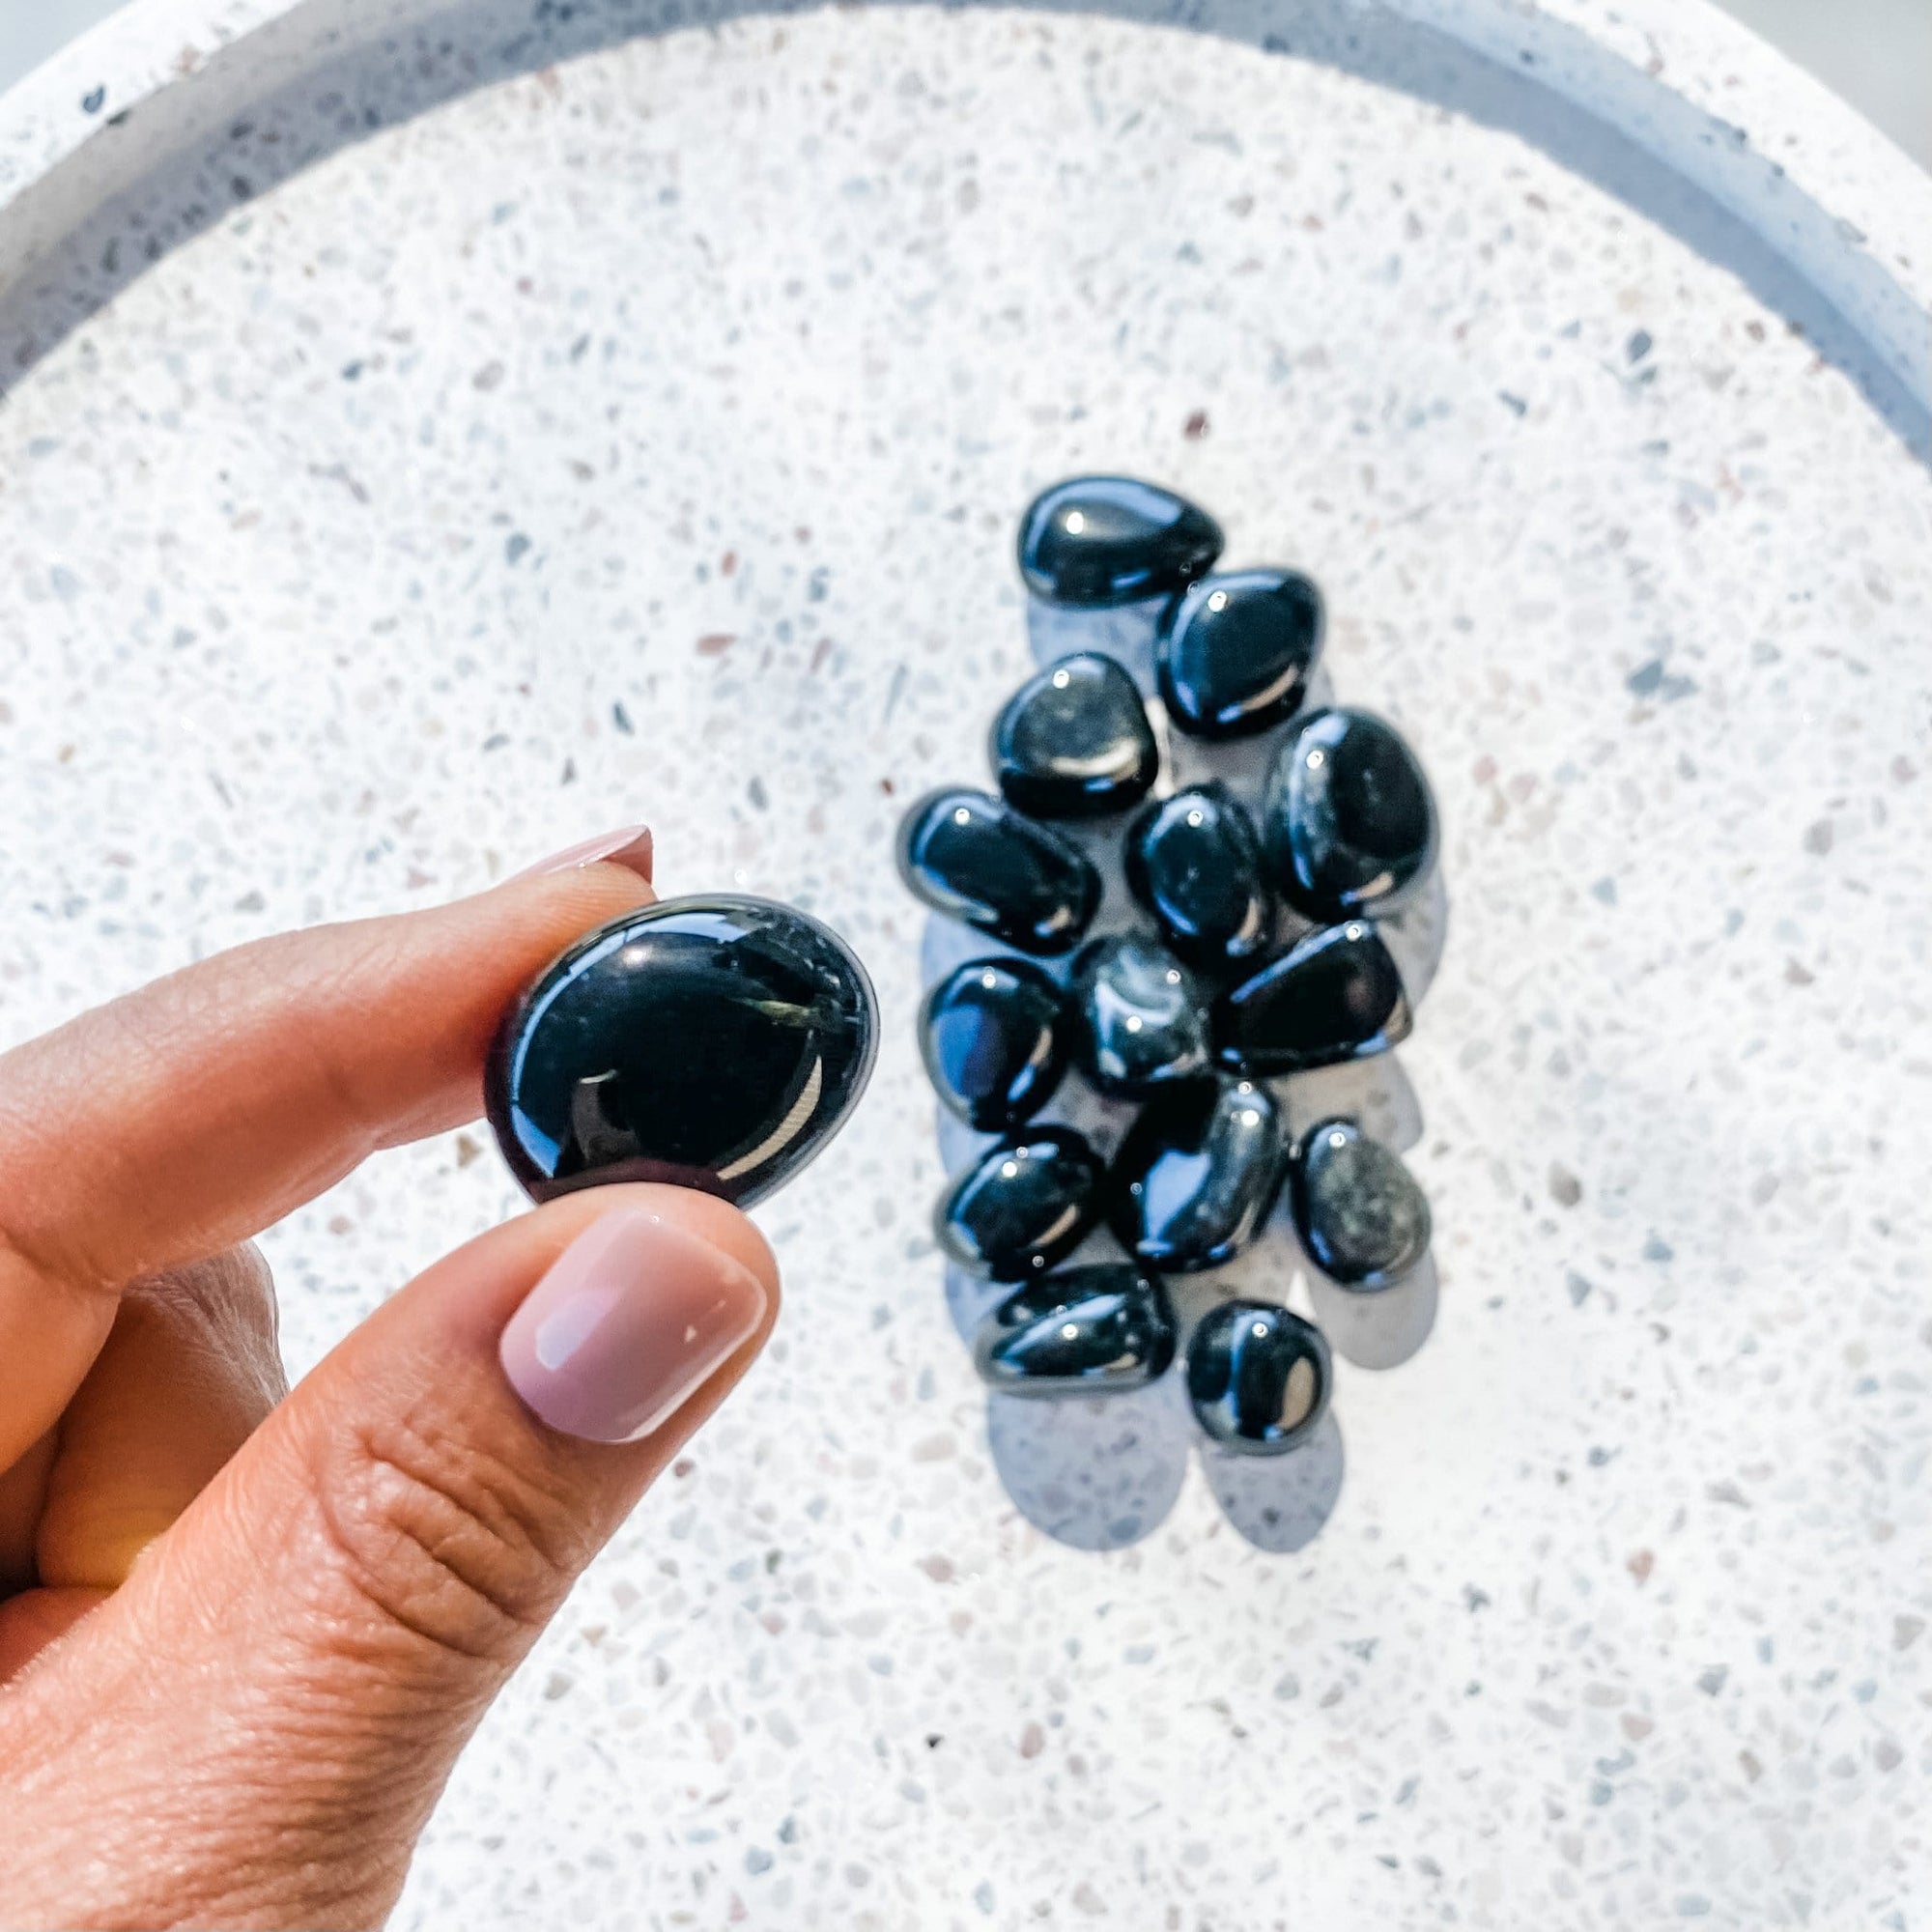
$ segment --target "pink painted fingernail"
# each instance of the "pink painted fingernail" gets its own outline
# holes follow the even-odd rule
[[[638,874],[648,883],[652,881],[653,840],[649,827],[634,824],[574,844],[517,872],[513,878],[558,872],[601,863],[616,864]]]
[[[498,1349],[502,1367],[520,1397],[548,1426],[573,1435],[610,1443],[633,1440],[661,1428],[756,1330],[768,1306],[765,1288],[743,1264],[686,1230],[645,1209],[611,1211],[578,1236],[549,1269],[507,1324]]]

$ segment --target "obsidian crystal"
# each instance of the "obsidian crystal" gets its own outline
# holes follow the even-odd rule
[[[1309,918],[1325,923],[1396,910],[1428,878],[1439,845],[1437,816],[1430,785],[1414,753],[1392,724],[1367,711],[1333,706],[1312,714],[1282,746],[1270,773],[1263,813],[1264,844],[1277,882],[1287,898]]]
[[[1223,782],[1211,780],[1147,804],[1131,823],[1126,834],[1124,872],[1131,893],[1157,922],[1171,949],[1187,963],[1216,975],[1237,970],[1261,958],[1273,935],[1274,908],[1264,875],[1259,837],[1246,810]]]
[[[1293,715],[1300,706],[1321,653],[1324,629],[1322,602],[1314,582],[1295,572],[1264,569],[1215,575],[1194,583],[1164,618],[1156,656],[1157,685],[1171,720],[1179,729],[1203,738],[1221,739],[1260,733]]]
[[[1188,1393],[1203,1431],[1228,1450],[1240,1454],[1269,1456],[1289,1452],[1311,1434],[1325,1412],[1331,1391],[1332,1364],[1327,1343],[1318,1328],[1289,1311],[1269,1303],[1241,1299],[1220,1305],[1201,1320],[1190,1342],[1187,1362]]]
[[[900,825],[898,866],[907,887],[925,904],[1032,954],[1050,955],[1068,952],[1082,937],[1101,898],[1101,877],[1083,853],[1051,829],[1033,823],[1000,798],[970,789],[945,787],[914,804]]]
[[[1211,568],[1225,542],[1215,520],[1179,496],[1157,485],[1120,476],[1087,476],[1058,483],[1036,498],[1022,518],[1018,543],[1019,567],[1030,589],[1039,597],[1064,605],[1105,607],[1173,594]]]
[[[1212,1059],[1208,1016],[1201,987],[1189,970],[1152,940],[1138,934],[1114,934],[1089,942],[1074,959],[1070,991],[1077,1008],[1076,1052],[1082,1070],[1096,1089],[1112,1095],[1139,1095],[1210,1072]]]
[[[1071,1253],[1096,1223],[1104,1204],[1105,1164],[1084,1137],[1068,1127],[1027,1128],[998,1143],[949,1187],[935,1214],[935,1229],[943,1250],[969,1271],[992,1279],[1017,1281],[1037,1277]]]
[[[749,896],[718,895],[668,900],[626,915],[577,941],[541,974],[504,1016],[489,1056],[485,1081],[486,1110],[505,1157],[522,1185],[538,1201],[588,1184],[635,1180],[674,1181],[748,1206],[781,1186],[814,1155],[855,1106],[871,1069],[877,1036],[876,1009],[867,976],[849,948],[818,922],[792,908]]]
[[[991,731],[990,756],[997,782],[1008,803],[1023,812],[1045,818],[1091,817],[1126,810],[1146,796],[1158,773],[1158,750],[1137,688],[1125,668],[1109,657],[1088,651],[1065,658],[1029,679],[1002,710]]]
[[[1354,921],[1310,933],[1292,950],[1221,997],[1215,1009],[1214,1031],[1220,1064],[1257,1075],[1283,1074],[1371,1056],[1401,1042],[1412,1029],[1410,1009],[1396,963],[1371,921]]]
[[[921,1011],[920,1045],[929,1079],[945,1106],[979,1131],[1000,1132],[1023,1122],[1045,1104],[1059,1085],[1067,1061],[1070,1029],[1062,990],[1042,970],[1024,961],[1002,957],[976,960],[958,967],[931,989]]]
[[[1398,1155],[1349,1120],[1327,1120],[1310,1129],[1294,1151],[1291,1171],[1291,1198],[1297,1227],[1309,1257],[1329,1278],[1345,1286],[1372,1290],[1392,1285],[1410,1272],[1429,1251],[1432,1217],[1425,1195]]]
[[[974,1345],[975,1365],[982,1379],[995,1389],[1018,1395],[1103,1394],[1142,1387],[1166,1373],[1176,1350],[1176,1322],[1166,1291],[1156,1275],[1128,1264],[1102,1264],[1065,1269],[1022,1286],[982,1321]]]
[[[1279,1189],[1284,1156],[1278,1112],[1265,1089],[1250,1080],[1220,1076],[1165,1094],[1146,1107],[1121,1146],[1113,1179],[1112,1221],[1118,1237],[1143,1264],[1168,1272],[1189,1272],[1222,1265],[1248,1245],[1264,1224]]]

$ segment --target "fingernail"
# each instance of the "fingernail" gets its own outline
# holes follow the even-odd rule
[[[661,1427],[758,1327],[768,1300],[761,1282],[734,1258],[653,1212],[634,1209],[610,1213],[586,1230],[558,1257],[507,1324],[498,1349],[502,1367],[521,1399],[549,1426],[576,1436],[611,1443],[637,1439]]]
[[[616,864],[634,872],[649,883],[652,879],[653,840],[649,827],[634,824],[574,844],[513,874],[515,879],[580,868],[597,863]]]

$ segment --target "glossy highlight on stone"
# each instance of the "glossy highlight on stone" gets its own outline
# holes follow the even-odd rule
[[[1265,1089],[1250,1080],[1222,1076],[1176,1090],[1147,1105],[1121,1146],[1113,1180],[1112,1222],[1119,1240],[1145,1264],[1166,1272],[1190,1272],[1224,1265],[1251,1242],[1265,1221],[1281,1183],[1284,1153],[1277,1107]]]
[[[1143,1387],[1167,1372],[1176,1352],[1176,1321],[1166,1291],[1154,1274],[1131,1264],[1115,1263],[1066,1268],[1023,1285],[984,1320],[974,1342],[975,1367],[983,1380],[995,1390],[1027,1397],[1114,1393]]]
[[[1320,592],[1310,580],[1296,572],[1268,569],[1218,574],[1194,583],[1164,618],[1156,657],[1157,685],[1173,724],[1193,736],[1222,739],[1261,733],[1293,715],[1301,705],[1321,650],[1325,619]]]
[[[1139,934],[1116,934],[1090,941],[1075,957],[1069,991],[1077,1011],[1076,1056],[1084,1075],[1099,1092],[1118,1096],[1145,1095],[1177,1082],[1196,1078],[1210,1071],[1212,1059],[1208,1019],[1202,989],[1186,967],[1151,939]]]
[[[1355,921],[1311,932],[1289,952],[1221,997],[1213,1015],[1217,1056],[1224,1066],[1258,1075],[1284,1074],[1368,1057],[1399,1043],[1412,1030],[1411,1012],[1397,965],[1371,921]]]
[[[1286,1453],[1307,1438],[1325,1413],[1332,1386],[1332,1360],[1326,1340],[1313,1324],[1274,1304],[1240,1298],[1221,1305],[1203,1318],[1190,1340],[1186,1372],[1190,1402],[1203,1430],[1224,1448],[1242,1455],[1272,1456]]]
[[[1064,658],[1027,681],[1001,711],[991,732],[990,756],[998,786],[1009,806],[1037,818],[1077,818],[1100,816],[1131,808],[1147,795],[1158,774],[1158,749],[1137,687],[1119,662],[1097,653],[1086,652]]]
[[[1435,864],[1439,836],[1434,795],[1416,755],[1393,725],[1371,712],[1332,706],[1310,715],[1282,747],[1271,769],[1263,810],[1264,848],[1282,893],[1305,917],[1326,923],[1395,911],[1411,896]]]
[[[1002,1132],[1030,1119],[1055,1094],[1068,1061],[1070,1026],[1062,990],[1044,971],[1024,961],[1000,956],[964,963],[935,985],[923,1004],[919,1039],[927,1075],[940,1099],[951,1111],[979,1131]]]
[[[1105,1164],[1082,1135],[1068,1127],[1025,1128],[993,1147],[948,1188],[935,1213],[935,1232],[945,1253],[968,1271],[994,1280],[1023,1281],[1041,1275],[1072,1252],[1097,1222],[1104,1203]]]
[[[1018,542],[1018,565],[1030,590],[1037,596],[1062,605],[1107,607],[1173,594],[1210,569],[1225,544],[1223,533],[1212,518],[1179,495],[1158,485],[1121,476],[1084,476],[1061,482],[1037,497],[1022,518]]]
[[[1421,1188],[1394,1151],[1366,1134],[1350,1120],[1327,1120],[1311,1128],[1294,1151],[1291,1168],[1291,1199],[1297,1228],[1310,1258],[1333,1282],[1369,1291],[1392,1286],[1407,1275],[1428,1252],[1432,1233],[1430,1207]]]
[[[1184,961],[1204,971],[1223,975],[1258,961],[1268,948],[1274,929],[1274,906],[1264,873],[1259,837],[1247,811],[1224,783],[1213,780],[1147,803],[1128,827],[1123,868],[1130,892],[1158,923],[1170,948]]]
[[[747,896],[723,895],[671,899],[629,913],[577,942],[541,974],[504,1016],[487,1061],[486,1110],[501,1150],[520,1183],[538,1201],[585,1185],[633,1180],[673,1181],[750,1206],[791,1179],[820,1149],[857,1104],[872,1066],[878,1028],[873,994],[856,955],[823,924],[794,908]]]
[[[904,883],[922,902],[1027,952],[1044,956],[1069,952],[1083,935],[1101,900],[1101,876],[1085,855],[1049,828],[1032,822],[1000,798],[976,790],[952,787],[929,793],[907,811],[898,834],[898,865]]]

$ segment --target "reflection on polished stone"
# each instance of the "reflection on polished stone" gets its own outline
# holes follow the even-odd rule
[[[1225,1448],[1245,1455],[1271,1456],[1285,1454],[1311,1434],[1327,1408],[1333,1373],[1326,1342],[1315,1326],[1278,1305],[1242,1298],[1222,1304],[1202,1319],[1188,1344],[1187,1389],[1203,1431]]]
[[[1081,1069],[1100,1093],[1116,1095],[1148,1095],[1178,1082],[1202,1077],[1211,1066],[1208,1017],[1204,993],[1191,973],[1160,946],[1141,934],[1122,933],[1091,941],[1075,958],[1069,991],[1077,1011],[1076,1051]]]
[[[1228,976],[1259,961],[1273,935],[1275,908],[1264,878],[1259,838],[1250,816],[1225,784],[1214,781],[1193,785],[1146,806],[1128,828],[1124,872],[1131,894],[1151,914],[1176,955],[1203,971]]]
[[[1223,1065],[1260,1075],[1292,1073],[1383,1052],[1407,1037],[1413,1023],[1399,971],[1372,923],[1352,920],[1348,924],[1319,929],[1223,997],[1216,1007],[1215,1025],[1218,1056]]]
[[[935,984],[921,1009],[920,1040],[924,1066],[937,1094],[951,1111],[979,1131],[1001,1132],[1029,1119],[1054,1095],[1067,1062],[1069,1030],[1062,989],[1040,969],[1023,960],[1001,957],[969,960]]]
[[[1209,569],[1223,548],[1223,533],[1212,518],[1175,493],[1154,484],[1120,476],[1085,476],[1063,481],[1038,496],[1021,518],[1017,561],[1032,592],[1056,603],[1089,607],[1123,604],[1178,591]]]
[[[989,1385],[1012,1395],[1110,1394],[1143,1386],[1164,1374],[1174,1359],[1177,1324],[1165,1290],[1156,1276],[1129,1263],[1069,1267],[1024,1284],[985,1319],[975,1341],[975,1368]]]
[[[1003,797],[1014,808],[1037,818],[1088,818],[1125,810],[1145,797],[1158,774],[1158,755],[1152,729],[1132,678],[1110,657],[1084,651],[1065,658],[1029,679],[1009,701],[993,724],[990,747],[992,767]]]
[[[1023,1281],[1038,1276],[1067,1257],[1097,1222],[1104,1201],[1105,1165],[1082,1134],[1065,1127],[1023,1128],[991,1148],[948,1188],[935,1213],[935,1233],[945,1253],[970,1271],[995,1280]]]
[[[1150,1102],[1122,1143],[1116,1164],[1112,1208],[1115,1234],[1145,1264],[1164,1271],[1190,1272],[1220,1266],[1254,1240],[1277,1196],[1284,1157],[1276,1105],[1264,1088],[1245,1079],[1221,1076],[1181,1087]]]
[[[1221,574],[1200,580],[1178,601],[1164,624],[1156,657],[1159,691],[1175,727],[1199,737],[1218,739],[1256,735],[1290,718],[1301,705],[1321,650],[1324,624],[1321,598],[1314,582],[1297,572],[1266,569]]]

